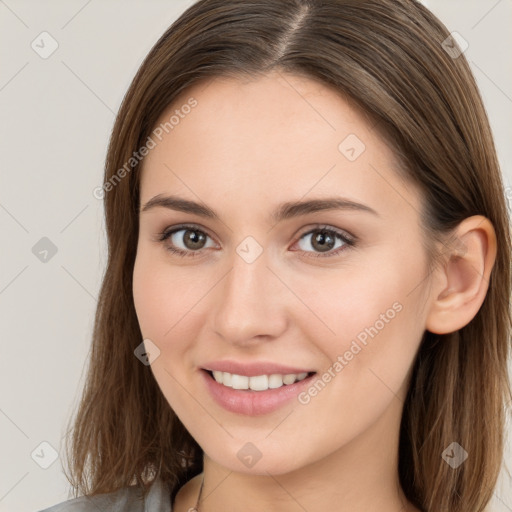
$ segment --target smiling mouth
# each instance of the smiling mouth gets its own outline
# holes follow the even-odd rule
[[[289,386],[296,383],[309,378],[317,373],[315,372],[304,372],[296,374],[278,374],[251,376],[251,377],[224,372],[202,369],[213,380],[224,387],[239,391],[244,391],[250,393],[265,391]]]

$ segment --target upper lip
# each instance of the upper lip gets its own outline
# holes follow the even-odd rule
[[[263,361],[251,362],[244,363],[231,360],[222,360],[206,363],[201,367],[204,369],[214,371],[221,371],[249,377],[263,375],[280,374],[284,375],[289,374],[309,373],[315,371],[297,367],[293,367],[275,363]]]

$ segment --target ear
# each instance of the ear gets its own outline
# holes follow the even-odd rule
[[[489,278],[496,259],[497,247],[495,231],[491,222],[484,216],[478,215],[467,218],[458,225],[451,239],[452,243],[446,245],[442,252],[447,252],[447,259],[443,266],[436,269],[436,278],[431,290],[431,300],[425,328],[432,333],[441,334],[451,333],[465,326],[472,320],[479,310],[485,298],[489,284]]]

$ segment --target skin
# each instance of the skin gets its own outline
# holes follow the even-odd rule
[[[420,229],[421,192],[398,178],[392,151],[364,116],[332,90],[317,82],[288,74],[275,72],[255,79],[218,78],[189,88],[160,118],[163,122],[192,96],[199,104],[148,153],[141,177],[141,206],[159,194],[171,194],[206,204],[220,214],[220,221],[156,206],[140,213],[140,228],[133,284],[135,306],[143,337],[155,343],[161,352],[150,367],[169,404],[204,451],[204,472],[181,487],[172,511],[184,512],[195,505],[203,475],[205,479],[200,511],[320,511],[331,510],[396,512],[418,510],[406,499],[399,485],[397,463],[399,426],[412,363],[425,330],[437,333],[450,333],[469,323],[483,303],[496,253],[496,237],[491,223],[482,216],[469,217],[455,230],[460,254],[429,275]],[[274,412],[259,416],[246,416],[223,410],[208,394],[198,369],[207,361],[228,358],[244,361],[265,360],[315,369],[320,377],[366,328],[372,327],[395,302],[402,307],[323,389],[306,404],[293,400]],[[281,202],[341,196],[373,208],[379,215],[353,210],[319,211],[274,223],[267,217]],[[345,243],[341,239],[325,254],[313,240],[320,224],[357,237],[357,244],[327,258]],[[207,235],[203,249],[190,244],[183,230],[164,242],[157,240],[162,230],[188,222]],[[367,148],[352,162],[337,147],[350,134],[355,134]],[[250,264],[235,251],[247,236],[252,236],[264,251]],[[236,455],[248,441],[260,451],[261,459],[249,469]],[[172,244],[195,257],[178,257],[165,249]]]

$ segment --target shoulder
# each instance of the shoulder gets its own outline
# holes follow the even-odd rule
[[[174,510],[189,510],[195,507],[200,488],[201,482],[203,477],[203,473],[200,473],[186,482],[179,490],[175,496],[174,505]]]
[[[83,496],[65,501],[38,512],[98,512],[99,510],[103,512],[171,512],[171,506],[169,489],[161,480],[156,479],[152,484],[145,500],[143,500],[141,490],[135,486],[125,487],[117,491],[110,493],[100,494],[92,496]]]

